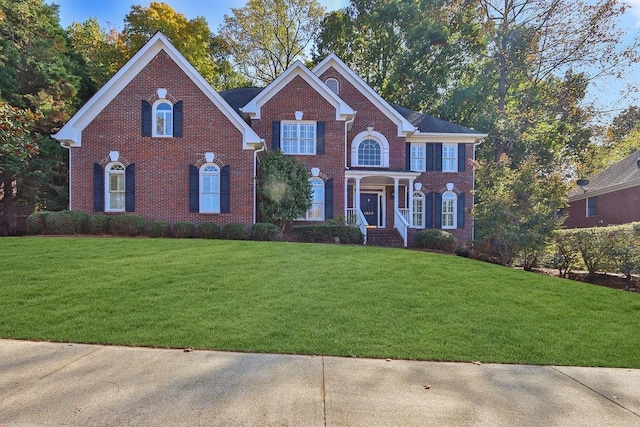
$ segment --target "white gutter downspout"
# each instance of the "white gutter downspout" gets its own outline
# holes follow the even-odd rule
[[[257,149],[254,149],[254,169],[253,173],[254,177],[253,190],[253,224],[255,224],[257,217],[257,171],[258,157],[258,153],[266,151],[266,144],[264,138],[260,142],[261,147]]]

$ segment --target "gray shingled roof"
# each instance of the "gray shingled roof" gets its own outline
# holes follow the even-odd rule
[[[614,164],[593,177],[589,179],[589,184],[583,187],[586,191],[578,188],[571,192],[570,197],[578,196],[583,194],[586,196],[591,193],[619,185],[636,181],[640,184],[640,170],[637,161],[640,156],[640,149],[622,160]]]
[[[241,114],[240,109],[246,105],[261,92],[265,88],[251,87],[246,88],[236,88],[224,91],[219,93],[226,102],[240,114]]]
[[[407,108],[395,105],[391,106],[412,124],[417,127],[420,132],[446,133],[465,134],[477,134],[478,132],[456,124],[447,121],[423,114],[419,113]]]

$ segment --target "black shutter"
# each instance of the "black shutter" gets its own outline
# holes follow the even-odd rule
[[[93,210],[96,212],[104,212],[105,192],[105,187],[104,170],[100,164],[94,163],[93,166]]]
[[[435,224],[434,228],[438,228],[438,229],[442,228],[442,196],[440,193],[434,192],[434,219]]]
[[[466,159],[467,161],[466,152],[466,144],[461,143],[459,144],[458,145],[458,172],[465,172],[466,170]]]
[[[135,212],[135,164],[131,164],[126,167],[125,172],[125,212]]]
[[[230,213],[230,166],[228,165],[221,168],[220,179],[220,205],[221,213]]]
[[[429,192],[426,196],[425,201],[425,228],[433,228],[433,197],[434,193],[433,192]]]
[[[333,205],[333,179],[328,179],[325,183],[325,220],[332,219],[334,218]]]
[[[183,101],[177,101],[173,106],[173,137],[183,137]]]
[[[425,151],[426,157],[426,171],[434,171],[434,144],[432,143],[427,143],[426,146],[426,153]]]
[[[279,150],[280,148],[280,121],[273,121],[272,124],[272,149],[275,150]]]
[[[443,146],[443,144],[441,143],[435,143],[434,146],[434,171],[442,172],[442,169]]]
[[[325,122],[317,122],[316,125],[316,154],[321,154],[319,155],[325,154]]]
[[[457,229],[461,229],[465,228],[465,195],[466,194],[462,193],[457,196]]]
[[[189,212],[194,213],[199,213],[199,169],[194,165],[189,165]]]
[[[405,145],[405,169],[408,171],[412,170],[411,169],[411,144],[407,142]]]
[[[141,130],[142,136],[152,136],[152,107],[150,103],[142,99],[141,114]]]

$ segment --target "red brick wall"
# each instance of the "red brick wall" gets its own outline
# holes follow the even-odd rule
[[[164,52],[160,52],[85,129],[82,136],[82,148],[71,148],[71,189],[72,209],[93,213],[93,162],[105,165],[110,151],[119,151],[122,163],[136,163],[136,214],[144,216],[148,220],[215,222],[222,225],[231,222],[251,223],[253,216],[253,150],[242,150],[242,134],[229,120],[201,91]],[[221,166],[229,165],[231,170],[231,212],[226,214],[207,214],[189,213],[188,165],[204,161],[204,152],[215,152],[215,163]],[[157,88],[167,88],[167,98],[183,102],[184,112],[184,136],[180,138],[141,137],[141,100],[155,101]]]
[[[584,199],[573,202],[567,210],[568,217],[564,225],[569,228],[580,228],[612,225],[640,221],[640,186],[634,187],[610,193],[597,195],[597,216],[586,218],[586,199]]]

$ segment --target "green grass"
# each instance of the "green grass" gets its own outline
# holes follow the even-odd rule
[[[0,337],[23,339],[262,352],[337,355],[411,359],[595,366],[640,367],[640,295],[601,287],[519,271],[462,258],[415,251],[354,246],[182,239],[58,238],[0,238]]]

